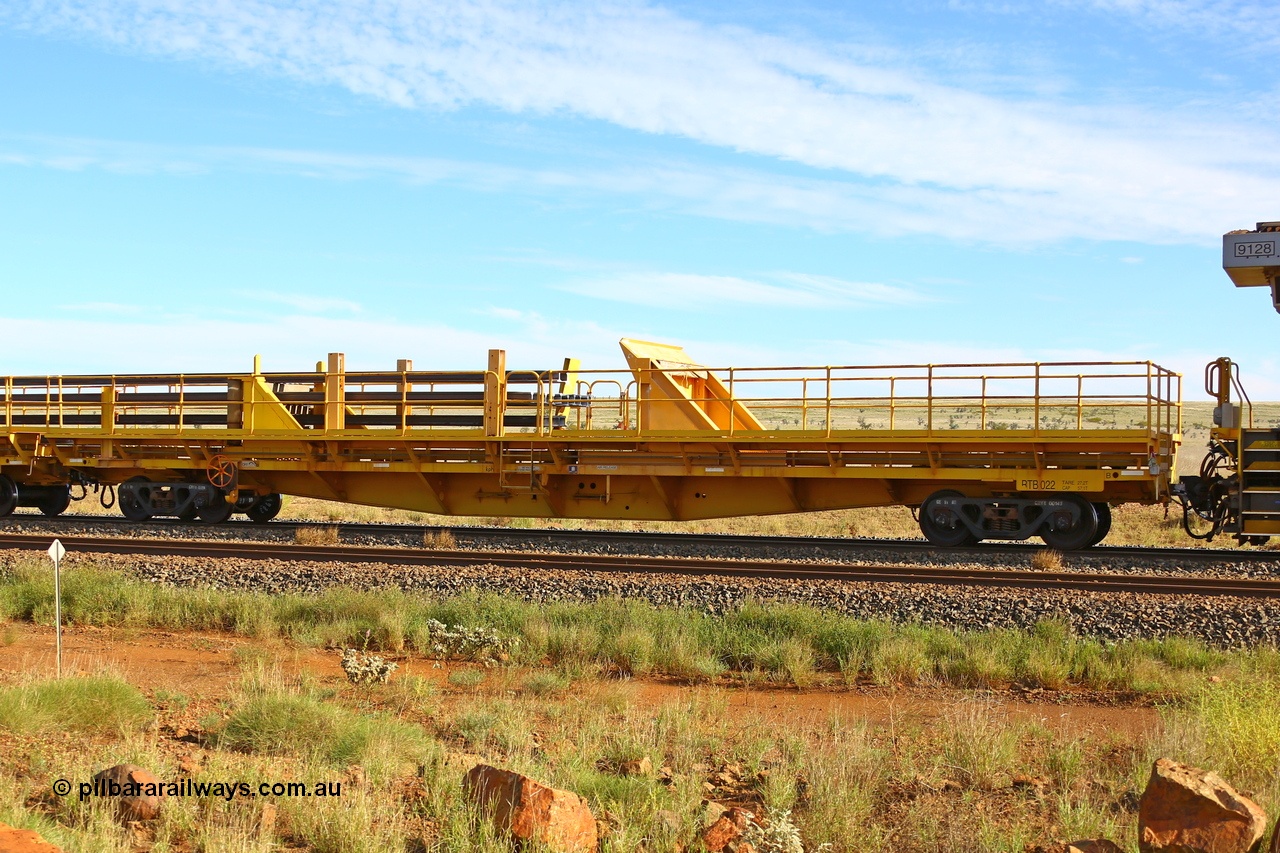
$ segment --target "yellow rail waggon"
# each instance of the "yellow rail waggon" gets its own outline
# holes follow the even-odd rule
[[[714,368],[695,363],[680,347],[623,339],[627,370],[587,371],[572,360],[546,370],[508,369],[503,350],[491,350],[484,371],[416,371],[408,360],[387,371],[347,372],[342,354],[332,354],[312,372],[270,373],[227,374],[6,377],[0,407],[0,516],[29,505],[55,516],[94,491],[132,520],[169,516],[217,523],[238,511],[262,522],[276,516],[284,494],[452,515],[653,520],[681,520],[891,505],[918,507],[922,532],[941,546],[1038,536],[1057,549],[1088,547],[1107,535],[1112,504],[1169,502],[1181,427],[1181,376],[1149,362],[1126,362]]]

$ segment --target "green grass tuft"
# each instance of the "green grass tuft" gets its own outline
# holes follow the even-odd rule
[[[101,675],[34,682],[0,690],[0,727],[25,732],[46,732],[60,729],[80,732],[103,733],[124,733],[141,729],[152,717],[152,706],[138,690],[115,676]]]
[[[244,752],[297,756],[316,759],[335,766],[361,764],[377,775],[385,776],[432,753],[434,744],[420,728],[383,714],[355,713],[307,692],[293,692],[277,689],[249,696],[212,733],[217,746]]]

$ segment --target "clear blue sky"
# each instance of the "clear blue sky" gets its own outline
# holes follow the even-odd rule
[[[1262,289],[1235,290],[1220,269],[1220,234],[1280,215],[1280,102],[1274,70],[1280,31],[1274,5],[1250,0],[919,0],[820,4],[562,4],[356,0],[344,2],[0,2],[0,277],[4,372],[242,370],[260,352],[268,369],[298,369],[340,349],[353,369],[380,369],[408,356],[420,367],[481,366],[487,347],[504,346],[513,365],[544,367],[576,354],[593,366],[620,367],[619,336],[682,342],[696,358],[723,365],[1151,358],[1188,373],[1187,399],[1199,399],[1202,363],[1223,353],[1235,356],[1255,397],[1280,398],[1280,320]]]

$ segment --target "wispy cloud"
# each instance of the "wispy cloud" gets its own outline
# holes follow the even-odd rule
[[[582,197],[629,197],[649,208],[720,219],[889,236],[925,233],[965,241],[1008,245],[1069,239],[1132,240],[1157,244],[1194,243],[1210,245],[1225,227],[1244,225],[1273,213],[1257,195],[1244,193],[1230,204],[1184,210],[1185,216],[1145,198],[1126,205],[1106,199],[1028,191],[984,189],[962,192],[951,188],[862,181],[848,176],[807,177],[753,169],[675,161],[599,166],[529,168],[443,158],[370,155],[256,147],[199,146],[181,147],[87,139],[70,139],[0,134],[0,164],[68,170],[99,169],[123,175],[196,175],[232,171],[266,172],[326,180],[397,180],[413,186],[450,185],[480,192],[547,198]],[[1258,176],[1258,186],[1270,186],[1265,176]]]
[[[525,116],[576,115],[645,133],[680,136],[722,150],[755,154],[827,171],[804,180],[749,171],[692,182],[717,184],[701,206],[690,191],[687,206],[710,215],[777,220],[789,208],[789,221],[890,233],[939,232],[962,238],[1017,231],[1017,239],[1108,238],[1164,242],[1197,241],[1265,213],[1254,206],[1280,194],[1280,136],[1272,130],[1190,110],[1159,113],[1129,103],[1091,109],[1042,98],[997,96],[946,85],[909,66],[855,58],[851,49],[694,22],[662,8],[640,3],[593,6],[480,1],[421,4],[404,0],[358,0],[334,6],[305,0],[287,5],[259,0],[230,4],[186,4],[171,0],[129,0],[108,4],[75,0],[46,0],[10,8],[7,19],[39,31],[83,34],[147,54],[193,59],[334,86],[409,109],[451,109],[477,104]],[[605,189],[647,192],[657,170],[645,168],[639,176],[617,172]],[[1210,0],[1131,0],[1162,15],[1183,6],[1211,9]],[[327,163],[280,161],[282,167],[348,168],[341,158]],[[1222,0],[1239,18],[1257,5]],[[421,162],[422,180],[441,178]]]
[[[105,315],[127,317],[142,317],[148,313],[147,307],[142,305],[116,302],[100,302],[75,303],[58,306],[60,310],[98,315]]]
[[[1259,50],[1280,45],[1280,21],[1277,17],[1275,3],[1260,3],[1255,0],[1055,0],[1060,5],[1079,8],[1091,8],[1104,12],[1135,18],[1163,28],[1180,30],[1214,38],[1229,37],[1237,48]]]
[[[358,314],[363,310],[361,305],[351,300],[303,294],[279,293],[264,291],[238,291],[240,296],[253,300],[287,306],[302,314],[313,315],[334,313],[345,314]]]
[[[748,305],[776,308],[808,309],[878,304],[909,304],[927,301],[926,297],[908,288],[880,283],[852,282],[830,277],[796,273],[775,274],[773,283],[739,277],[663,272],[633,272],[598,278],[580,280],[562,285],[561,289],[589,297],[661,308]]]

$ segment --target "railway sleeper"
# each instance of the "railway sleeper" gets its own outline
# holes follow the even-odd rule
[[[1110,506],[1105,503],[1092,503],[1079,494],[1069,493],[1054,496],[968,497],[955,490],[941,490],[928,497],[920,508],[919,521],[923,533],[931,543],[944,547],[972,546],[985,539],[1024,540],[1038,535],[1050,547],[1060,550],[1076,550],[1098,544],[1109,533],[1111,519]]]

